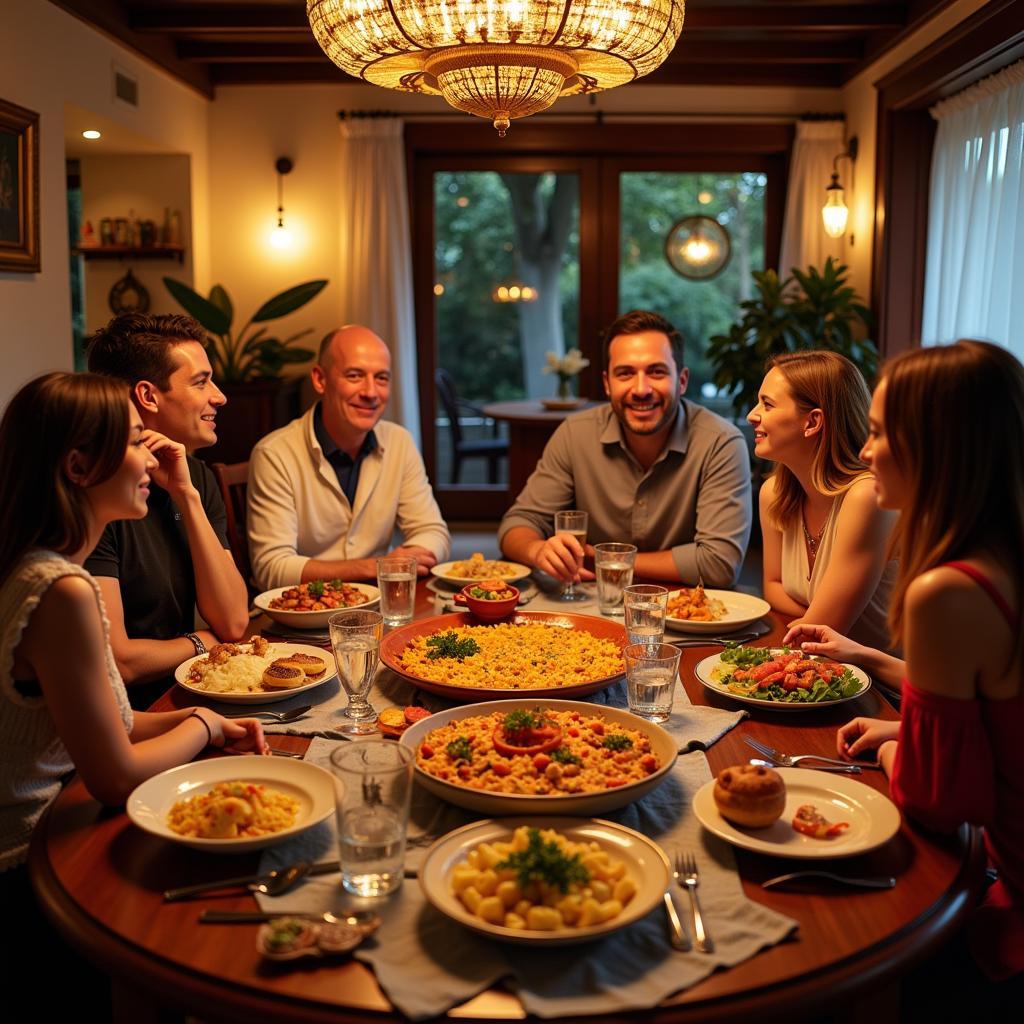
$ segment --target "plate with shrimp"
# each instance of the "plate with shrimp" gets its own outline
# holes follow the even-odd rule
[[[718,635],[739,630],[750,625],[770,612],[771,605],[761,598],[739,592],[707,589],[699,586],[669,591],[665,626],[681,633]]]
[[[871,687],[870,677],[858,667],[786,648],[767,648],[735,645],[698,663],[695,669],[697,677],[707,690],[728,696],[746,705],[790,711],[842,704],[860,697]]]

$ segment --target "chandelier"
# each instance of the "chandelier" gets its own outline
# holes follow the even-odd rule
[[[350,75],[383,87],[442,96],[452,107],[491,120],[503,138],[511,120],[544,111],[560,96],[590,93],[623,85],[655,70],[672,51],[684,23],[684,0],[307,0],[307,13],[314,37],[330,59]]]

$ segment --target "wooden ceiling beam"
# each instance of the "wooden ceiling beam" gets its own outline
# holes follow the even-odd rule
[[[177,42],[177,53],[180,60],[202,63],[300,63],[308,62],[330,63],[324,52],[315,41],[303,42],[285,42],[271,41],[259,42],[201,41],[184,39]]]

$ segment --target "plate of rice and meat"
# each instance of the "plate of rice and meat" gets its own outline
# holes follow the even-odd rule
[[[666,627],[678,632],[702,635],[718,635],[739,630],[750,625],[770,612],[772,606],[761,598],[734,591],[712,590],[697,586],[690,588],[683,588],[669,592],[666,614]]]
[[[528,577],[532,571],[530,567],[517,563],[502,560],[486,559],[478,552],[472,555],[470,559],[441,563],[431,568],[431,574],[435,577],[451,584],[462,586],[475,580],[497,579],[507,582],[514,582]]]
[[[455,613],[417,620],[384,636],[380,650],[381,662],[415,686],[460,703],[528,696],[566,698],[583,696],[608,687],[624,674],[622,650],[628,641],[622,623],[581,614],[518,611],[497,625],[481,625],[470,613]]]
[[[268,641],[260,636],[247,643],[215,645],[207,654],[188,659],[175,669],[175,679],[182,688],[192,693],[226,703],[263,704],[284,700],[317,686],[337,675],[333,655],[324,649],[308,645]]]
[[[242,853],[260,849],[304,831],[335,813],[334,785],[330,773],[305,761],[250,755],[200,760],[165,771],[140,784],[129,797],[125,808],[131,821],[143,830],[174,843],[213,853]]]
[[[330,616],[336,612],[349,609],[374,606],[379,600],[379,589],[369,584],[344,582],[340,580],[318,580],[287,587],[278,588],[261,593],[254,598],[254,605],[276,622],[294,629],[327,630]]]
[[[647,794],[664,780],[676,759],[678,743],[662,728],[624,710],[574,701],[522,698],[468,705],[437,712],[407,728],[398,742],[412,750],[417,781],[436,796],[462,807],[490,815],[548,814],[593,815],[617,809]]]

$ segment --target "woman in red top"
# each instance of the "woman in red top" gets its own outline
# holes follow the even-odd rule
[[[785,642],[802,642],[803,650],[861,663],[883,681],[903,686],[902,722],[895,723],[857,717],[838,731],[839,753],[851,757],[875,749],[891,780],[891,795],[906,814],[932,830],[953,831],[963,822],[984,826],[986,846],[999,876],[971,923],[968,938],[977,963],[993,981],[1024,972],[1024,680],[1022,619],[1024,554],[1024,368],[1007,350],[978,341],[959,341],[955,345],[909,351],[887,363],[872,400],[869,439],[861,454],[875,476],[878,505],[901,512],[893,539],[901,561],[888,619],[895,643],[903,647],[906,662],[857,645],[824,626],[795,626]]]

